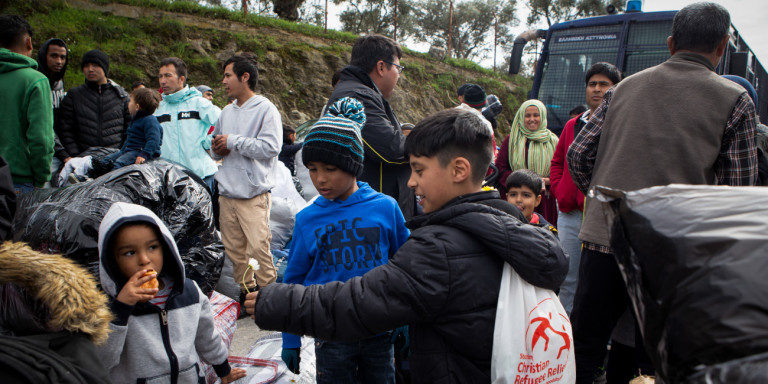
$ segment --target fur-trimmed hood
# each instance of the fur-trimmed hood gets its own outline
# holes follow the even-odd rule
[[[99,276],[102,289],[111,297],[116,297],[127,279],[120,275],[110,247],[110,240],[121,226],[130,222],[145,222],[159,228],[164,246],[164,256],[163,269],[159,272],[161,276],[169,276],[174,282],[174,290],[183,291],[185,275],[184,266],[174,238],[170,231],[157,215],[145,207],[129,203],[117,202],[112,205],[102,220],[99,229],[98,245],[99,255]]]
[[[86,269],[60,255],[44,254],[34,251],[24,243],[16,243],[8,241],[0,245],[0,283],[11,283],[24,289],[44,306],[50,314],[45,325],[48,331],[52,332],[62,330],[85,333],[96,345],[106,341],[109,333],[109,324],[112,319],[112,315],[107,305],[108,299],[98,288],[95,279]],[[2,311],[20,310],[18,308],[1,308]]]

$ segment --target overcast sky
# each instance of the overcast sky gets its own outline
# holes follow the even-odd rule
[[[768,0],[709,0],[723,5],[731,14],[732,22],[761,62],[764,67],[768,67]],[[643,11],[650,12],[659,11],[678,10],[688,4],[696,2],[695,0],[644,0]],[[526,6],[527,0],[518,0],[518,17],[521,21],[520,25],[513,30],[518,33],[530,28],[525,25],[525,20],[529,12]],[[345,8],[333,5],[329,0],[329,28],[340,29],[341,26],[337,15]],[[429,44],[417,44],[404,42],[409,48],[425,52],[429,48]],[[497,63],[501,64],[509,52],[498,52]],[[483,65],[488,67],[492,66],[492,56],[482,61]],[[546,28],[546,23],[537,27]]]

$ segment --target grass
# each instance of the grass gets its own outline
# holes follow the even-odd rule
[[[23,15],[35,29],[34,43],[37,47],[47,38],[55,36],[68,41],[71,57],[65,80],[67,88],[82,84],[84,79],[79,67],[79,60],[86,51],[97,48],[109,53],[111,63],[109,77],[126,86],[141,79],[151,86],[157,86],[157,66],[160,59],[171,55],[181,57],[189,67],[189,84],[208,84],[216,88],[221,79],[221,61],[216,56],[234,43],[237,51],[251,51],[261,58],[270,55],[273,65],[265,67],[264,76],[273,86],[267,90],[288,114],[293,108],[313,116],[325,97],[326,81],[348,55],[357,36],[346,32],[326,31],[319,27],[255,15],[247,16],[221,8],[210,8],[187,2],[172,2],[165,0],[90,0],[101,4],[119,3],[244,23],[251,26],[276,28],[294,33],[324,38],[325,45],[314,45],[301,38],[278,38],[268,30],[241,32],[201,28],[183,23],[168,15],[159,14],[135,19],[116,16],[109,13],[68,6],[63,0],[10,0],[0,5],[2,13],[17,13]],[[487,93],[499,95],[505,110],[499,121],[500,132],[505,132],[516,108],[526,97],[531,80],[519,76],[513,77],[484,68],[471,61],[459,59],[435,60],[426,54],[405,49],[404,64],[407,68],[405,75],[410,85],[400,90],[421,97],[433,97],[446,107],[452,105],[457,87],[466,82],[475,82],[486,88]],[[199,53],[192,45],[195,41],[204,43],[209,56]],[[225,96],[219,91],[215,97],[219,105],[225,104]],[[408,106],[410,113],[418,115],[432,111],[418,111],[416,106]],[[323,81],[313,83],[306,78],[308,74]]]

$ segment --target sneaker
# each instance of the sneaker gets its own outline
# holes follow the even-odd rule
[[[68,183],[71,184],[75,184],[79,182],[81,182],[80,181],[74,173],[70,173],[67,178]]]

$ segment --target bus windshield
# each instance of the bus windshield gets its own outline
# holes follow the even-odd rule
[[[548,37],[547,57],[542,70],[538,97],[547,107],[549,126],[558,134],[569,118],[569,111],[578,105],[585,103],[585,74],[590,66],[598,62],[607,62],[618,65],[625,77],[644,69],[660,63],[670,57],[666,45],[666,39],[670,32],[672,19],[669,20],[639,21],[632,20],[627,26],[624,22],[604,25],[581,27],[553,30]]]

